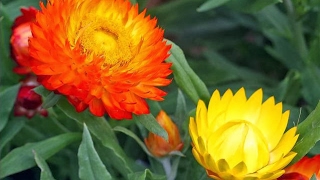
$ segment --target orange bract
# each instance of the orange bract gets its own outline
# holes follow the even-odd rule
[[[306,156],[301,159],[297,162],[291,166],[288,167],[284,170],[286,171],[284,175],[277,179],[280,180],[307,180],[311,179],[312,176],[315,175],[317,179],[320,179],[320,154],[318,154],[310,158]]]
[[[155,156],[156,157],[163,157],[169,155],[171,152],[176,151],[180,151],[183,147],[183,143],[181,140],[178,127],[177,127],[168,115],[162,110],[161,110],[157,116],[156,119],[157,121],[164,129],[168,134],[168,141],[167,141],[160,136],[150,132],[147,138],[144,139],[145,143],[151,154]]]
[[[37,14],[36,21],[31,27],[33,36],[30,40],[29,52],[34,59],[31,63],[31,69],[38,76],[38,80],[48,89],[66,95],[71,103],[76,107],[77,111],[82,111],[87,108],[96,116],[102,116],[107,112],[109,116],[116,119],[131,118],[133,113],[138,115],[149,113],[149,109],[145,99],[161,100],[166,93],[154,86],[166,86],[172,81],[166,78],[171,72],[170,68],[171,64],[163,62],[168,56],[169,47],[163,39],[163,30],[156,26],[157,20],[145,15],[145,11],[139,14],[137,5],[132,6],[128,0],[95,0],[91,1],[79,0],[61,0],[57,1],[48,1],[46,8],[41,2],[41,12]]]

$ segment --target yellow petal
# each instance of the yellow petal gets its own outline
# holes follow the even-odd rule
[[[289,153],[288,154],[288,155],[284,157],[272,164],[270,164],[264,167],[258,171],[257,172],[257,173],[262,174],[267,174],[268,172],[272,172],[283,168],[291,162],[294,157],[295,157],[297,153],[291,152]]]
[[[244,88],[241,88],[233,97],[231,100],[227,109],[226,112],[225,122],[223,123],[227,123],[229,121],[235,120],[239,120],[240,118],[238,117],[243,117],[243,113],[246,111],[245,107],[246,99],[247,101],[245,93]]]
[[[199,153],[196,148],[192,148],[192,151],[193,155],[199,164],[203,166],[204,167],[206,167],[206,165],[203,158],[202,154],[199,154]]]
[[[216,116],[220,113],[222,109],[221,110],[221,106],[219,110],[220,98],[220,94],[218,90],[215,90],[212,95],[210,99],[209,105],[208,108],[208,120],[209,126],[210,128],[212,123],[213,125],[215,122]]]
[[[258,119],[258,118],[260,114],[261,106],[262,102],[262,98],[263,94],[262,89],[258,89],[260,90],[255,91],[248,100],[245,105],[245,110],[243,116],[238,118],[241,119],[251,122],[253,124],[255,124]]]
[[[248,171],[247,172],[247,167],[245,163],[244,162],[240,162],[240,163],[236,165],[236,166],[232,168],[232,172],[235,176],[240,177],[244,176],[246,175]]]
[[[231,90],[229,88],[224,94],[221,99],[221,100],[215,103],[216,102],[212,102],[216,105],[211,107],[210,111],[214,111],[212,112],[210,112],[210,118],[213,118],[212,120],[210,119],[210,129],[214,130],[213,131],[217,130],[220,126],[224,124],[225,117],[225,113],[228,106],[233,96],[233,94]]]
[[[218,159],[217,165],[220,172],[223,172],[231,170],[230,169],[230,168],[227,161],[224,159],[220,159],[219,161]]]
[[[197,127],[199,135],[200,136],[207,137],[210,131],[208,131],[208,127],[207,114],[207,109],[205,103],[201,100],[198,101],[198,102],[196,114],[196,119]]]
[[[196,126],[195,119],[192,117],[190,117],[189,126],[189,133],[192,141],[195,147],[196,146],[198,148],[199,148],[197,140],[198,136],[199,136],[198,133],[197,124]]]
[[[243,150],[245,153],[244,161],[246,164],[248,171],[248,173],[254,173],[254,172],[268,164],[269,160],[269,152],[267,144],[267,141],[262,134],[258,128],[257,128],[253,125],[248,123],[247,125],[250,127],[249,131],[247,135]]]
[[[295,144],[298,138],[298,135],[295,135],[297,128],[298,127],[293,127],[284,134],[279,143],[276,147],[271,153],[270,151],[270,164],[274,163],[273,162],[277,161],[284,155],[288,154]]]
[[[274,99],[275,98],[271,97],[268,99],[262,105],[260,115],[258,120],[257,121],[256,125],[261,131],[264,135],[267,140],[268,138],[268,149],[271,151],[278,143],[283,133],[282,131],[278,132],[279,125],[280,123],[282,124],[287,122],[281,122],[282,112],[282,104],[277,104],[275,107],[274,103]]]

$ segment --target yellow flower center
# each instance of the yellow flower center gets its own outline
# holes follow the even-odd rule
[[[89,57],[97,56],[105,60],[102,65],[102,68],[119,63],[119,64],[123,64],[127,63],[132,60],[136,53],[132,39],[129,32],[128,32],[123,24],[115,19],[110,20],[106,18],[92,17],[94,15],[87,15],[81,22],[78,32],[76,39],[80,41],[83,53],[85,53]]]

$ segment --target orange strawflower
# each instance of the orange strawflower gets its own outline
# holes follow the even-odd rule
[[[12,27],[12,34],[10,39],[11,49],[11,54],[12,58],[16,61],[17,65],[13,70],[15,73],[20,74],[27,74],[31,73],[30,64],[30,57],[28,49],[28,38],[32,36],[30,26],[35,20],[36,16],[36,14],[38,10],[33,7],[28,7],[30,8],[21,8],[22,15],[18,16],[15,20]]]
[[[170,69],[171,64],[163,62],[169,55],[170,48],[163,39],[164,31],[157,26],[157,20],[146,15],[146,10],[139,14],[137,5],[132,6],[128,0],[94,0],[90,1],[82,0],[49,0],[46,7],[40,2],[41,11],[36,15],[36,23],[31,25],[33,37],[30,41],[29,51],[34,60],[31,61],[31,69],[38,77],[39,82],[48,89],[67,96],[69,101],[73,104],[78,112],[82,111],[88,107],[92,114],[99,116],[108,113],[111,118],[120,119],[132,119],[132,113],[139,115],[150,113],[145,99],[162,100],[166,93],[154,86],[166,86],[172,81],[166,78],[172,73]]]
[[[168,135],[168,141],[167,141],[160,136],[157,135],[153,133],[149,133],[148,137],[144,140],[147,147],[151,153],[152,154],[157,157],[162,157],[168,155],[170,152],[175,151],[179,151],[183,148],[183,144],[181,140],[178,128],[171,119],[165,112],[161,110],[156,118],[157,122],[167,131]]]
[[[316,176],[316,178],[320,180],[320,154],[310,158],[306,156],[304,157],[296,163],[291,166],[286,168],[285,170],[285,174],[281,176],[278,180],[309,180],[313,175],[314,173]]]

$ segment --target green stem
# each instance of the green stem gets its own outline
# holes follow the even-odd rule
[[[158,160],[161,162],[161,163],[165,171],[167,178],[167,180],[173,180],[171,174],[172,173],[171,160],[170,156],[167,156],[169,157],[165,157]]]
[[[301,22],[296,21],[296,14],[295,9],[293,5],[291,0],[283,0],[284,4],[287,11],[288,16],[292,24],[293,32],[293,40],[297,49],[303,60],[306,60],[308,55],[308,51],[302,28]]]

